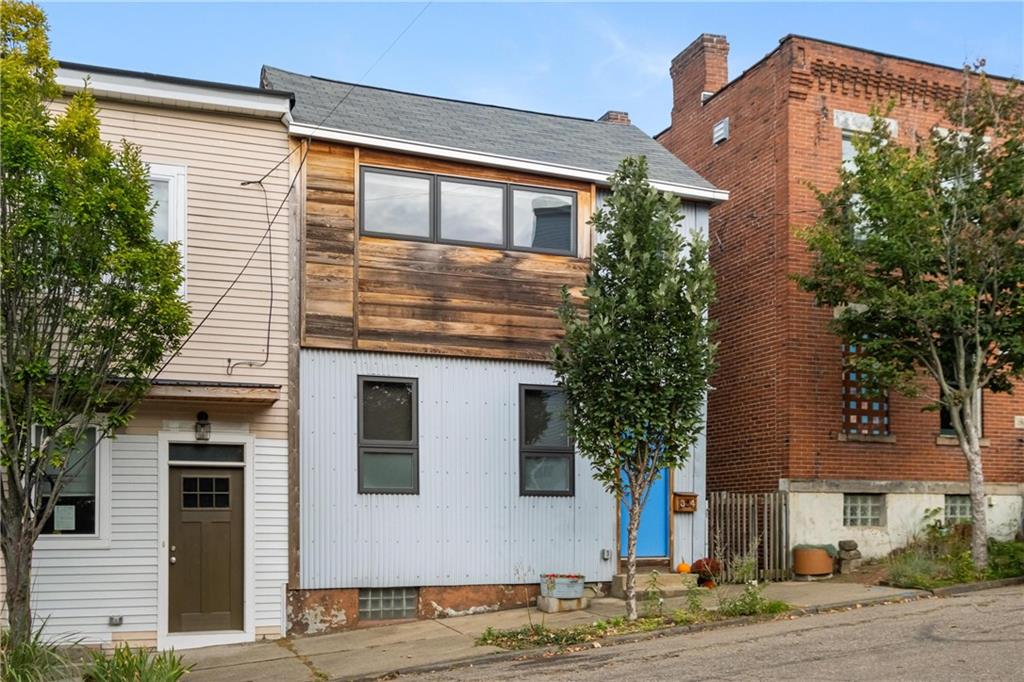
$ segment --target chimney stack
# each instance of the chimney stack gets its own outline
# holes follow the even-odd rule
[[[704,101],[723,87],[728,81],[728,59],[729,45],[725,36],[705,33],[701,35],[671,61],[670,73],[673,83],[673,110],[677,111],[698,106]]]
[[[615,111],[609,110],[598,119],[598,121],[603,122],[622,125],[630,125],[631,123],[628,113],[620,111]]]

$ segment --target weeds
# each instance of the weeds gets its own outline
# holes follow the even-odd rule
[[[643,593],[641,606],[644,617],[649,618],[661,617],[663,614],[664,596],[664,592],[661,588],[659,582],[660,573],[656,570],[652,570],[650,574],[648,585]]]
[[[77,645],[77,641],[42,639],[45,622],[33,632],[29,640],[16,646],[11,646],[10,633],[7,629],[0,632],[0,678],[6,682],[43,682],[74,677],[76,670],[73,662],[67,653],[69,649]]]
[[[83,675],[84,682],[175,682],[187,674],[192,667],[183,665],[181,657],[172,650],[152,654],[143,649],[133,649],[125,644],[116,648],[111,656],[99,651],[90,652],[91,657],[85,668]]]

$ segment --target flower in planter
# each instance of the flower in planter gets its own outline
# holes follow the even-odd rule
[[[690,573],[698,575],[698,586],[715,587],[715,580],[717,575],[721,569],[720,563],[716,559],[706,557],[695,561],[690,567]]]

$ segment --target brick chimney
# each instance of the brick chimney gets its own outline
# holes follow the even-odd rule
[[[673,110],[676,111],[699,106],[705,99],[719,90],[728,82],[728,59],[729,45],[725,36],[706,33],[701,35],[672,60],[670,72],[673,83]]]
[[[630,125],[631,123],[628,113],[620,111],[613,111],[612,110],[605,112],[597,121],[623,125]]]

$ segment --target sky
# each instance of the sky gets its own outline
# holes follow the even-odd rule
[[[682,3],[626,4],[612,3],[430,4],[390,50],[386,50],[426,3],[351,4],[333,3],[41,3],[49,16],[53,56],[63,60],[245,85],[257,85],[261,65],[268,64],[302,73],[425,94],[595,119],[609,109],[627,111],[636,125],[653,135],[668,125],[671,103],[670,60],[702,32],[725,34],[730,42],[729,74],[732,79],[776,47],[782,36],[795,33],[955,67],[984,57],[989,73],[1020,78],[1024,73],[1024,1],[996,3],[904,2],[876,3]]]

